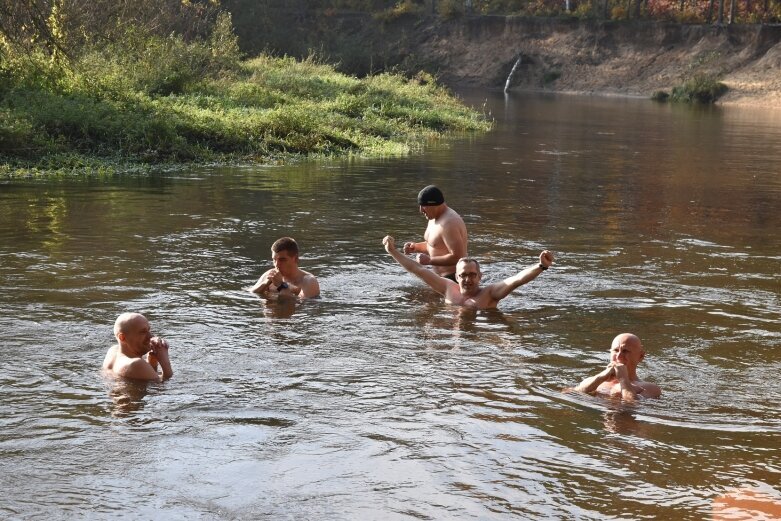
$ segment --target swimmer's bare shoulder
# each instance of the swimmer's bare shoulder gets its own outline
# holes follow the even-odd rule
[[[115,344],[108,350],[105,357],[102,365],[102,369],[107,370],[112,370],[117,355],[118,349],[118,345]]]

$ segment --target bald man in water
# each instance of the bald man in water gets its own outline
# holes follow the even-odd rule
[[[625,400],[634,400],[638,397],[657,398],[661,395],[661,388],[655,384],[643,381],[638,378],[636,371],[638,365],[645,355],[645,350],[638,336],[630,333],[624,333],[615,337],[612,343],[610,351],[610,361],[604,370],[594,376],[584,379],[574,390],[585,393],[595,393],[613,396],[619,396]]]
[[[417,262],[422,265],[431,265],[434,272],[455,282],[456,262],[467,255],[467,232],[465,224],[460,215],[445,203],[444,195],[439,188],[432,184],[423,188],[418,195],[419,212],[428,220],[423,242],[406,242],[402,248],[405,254],[417,253]]]
[[[114,334],[118,343],[110,348],[107,353],[102,366],[105,371],[114,376],[139,380],[162,381],[170,378],[173,374],[168,353],[169,346],[165,340],[159,337],[152,337],[148,320],[140,313],[123,313],[116,320],[114,326]],[[158,374],[158,365],[162,370],[162,374]]]
[[[472,258],[465,257],[459,260],[456,265],[455,282],[440,276],[407,257],[396,249],[394,237],[387,236],[382,240],[386,250],[404,269],[420,278],[433,289],[444,296],[447,303],[478,309],[495,309],[499,301],[507,296],[518,287],[535,279],[554,262],[554,255],[547,249],[540,254],[538,264],[529,267],[515,275],[504,280],[484,287],[480,286],[482,275],[478,261]]]

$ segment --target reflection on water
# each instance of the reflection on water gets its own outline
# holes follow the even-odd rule
[[[137,517],[216,518],[633,519],[704,519],[714,513],[714,500],[748,492],[778,498],[781,387],[773,384],[781,367],[781,271],[781,118],[771,112],[747,114],[743,109],[691,109],[633,100],[498,95],[486,104],[498,118],[496,131],[435,146],[422,157],[278,167],[198,170],[136,178],[4,182],[0,187],[0,348],[8,363],[0,376],[2,517],[109,516],[123,510]],[[390,232],[401,242],[420,239],[425,226],[414,200],[419,188],[436,182],[470,229],[470,254],[480,258],[486,285],[517,273],[545,247],[557,252],[557,265],[488,312],[455,308],[390,260],[380,242]],[[128,310],[145,313],[156,332],[171,341],[175,378],[161,386],[105,381],[99,371],[117,313]],[[637,372],[663,387],[662,398],[628,405],[601,398],[560,392],[606,364],[611,339],[622,330],[639,334],[649,352]],[[282,235],[295,236],[302,248],[301,267],[318,275],[323,297],[302,303],[266,302],[246,290],[267,267],[270,243]],[[137,500],[150,495],[150,475],[157,486],[152,503]],[[486,93],[467,98],[481,106]]]
[[[141,410],[144,403],[143,401],[147,393],[148,382],[142,381],[126,380],[109,377],[105,377],[109,396],[113,405],[112,412],[112,416],[119,418],[132,416]]]

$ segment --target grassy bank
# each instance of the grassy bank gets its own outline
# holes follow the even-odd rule
[[[0,55],[0,173],[5,176],[125,171],[155,165],[194,163],[278,162],[306,157],[369,156],[402,155],[418,149],[428,140],[450,132],[489,130],[490,124],[482,115],[466,107],[426,75],[412,80],[388,73],[359,79],[341,74],[314,59],[302,60],[264,56],[240,61],[234,44],[213,39],[189,44],[176,37],[147,37],[135,42],[130,35],[120,45],[85,51],[77,60],[56,64],[49,55],[16,55],[6,47]]]

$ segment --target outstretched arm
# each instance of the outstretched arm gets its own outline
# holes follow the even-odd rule
[[[445,295],[449,284],[454,283],[425,268],[421,265],[413,260],[407,257],[397,250],[395,246],[395,239],[391,236],[386,236],[383,240],[383,244],[387,252],[407,271],[417,276],[432,288],[440,294]]]
[[[529,267],[514,276],[489,286],[491,298],[497,301],[503,299],[518,287],[532,281],[536,278],[546,269],[553,264],[555,259],[553,253],[545,249],[540,255],[539,260],[539,264]]]

